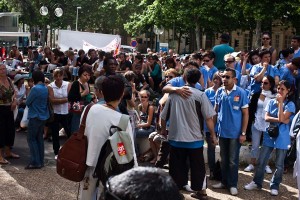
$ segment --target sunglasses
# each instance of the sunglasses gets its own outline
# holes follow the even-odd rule
[[[222,78],[230,79],[231,77],[227,75],[223,75]]]
[[[174,78],[174,76],[164,76],[167,78]]]
[[[223,61],[226,63],[233,63],[235,61]]]
[[[270,40],[270,38],[262,38],[262,40]]]
[[[141,98],[148,98],[148,96],[141,96]]]
[[[211,60],[203,60],[203,62],[209,62]]]
[[[270,83],[268,82],[263,82],[262,81],[263,85],[268,85]]]

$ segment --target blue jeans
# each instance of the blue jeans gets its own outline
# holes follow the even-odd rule
[[[238,177],[239,156],[240,149],[241,145],[239,141],[239,137],[238,139],[222,138],[220,136],[219,140],[220,150],[221,162],[222,184],[229,188],[232,187],[237,187]]]
[[[267,164],[269,159],[269,155],[270,155],[274,148],[272,147],[262,146],[259,156],[256,169],[255,171],[255,175],[253,180],[258,186],[260,189],[262,186],[263,180],[264,178],[265,168]],[[275,162],[276,169],[271,180],[270,185],[270,189],[274,189],[278,190],[279,189],[279,185],[282,181],[282,177],[284,170],[284,161],[287,151],[287,150],[280,149],[276,149],[276,164]]]
[[[28,129],[27,140],[29,148],[30,148],[30,164],[36,166],[43,166],[44,164],[44,142],[43,135],[45,122],[44,120],[40,120],[37,118],[31,118],[30,120],[29,118]]]
[[[215,166],[215,147],[212,143],[211,136],[210,138],[210,133],[208,132],[206,132],[206,136],[207,148],[207,153],[208,163],[210,171],[211,173],[214,170]]]

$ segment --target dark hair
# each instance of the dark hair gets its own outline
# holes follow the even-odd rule
[[[39,71],[33,71],[32,73],[32,77],[34,84],[37,84],[39,82],[45,83],[45,77],[43,72]]]
[[[300,57],[295,57],[297,58],[293,58],[291,62],[291,63],[297,67],[299,70],[300,68]]]
[[[78,55],[81,56],[83,54],[85,54],[85,51],[82,49],[81,48],[78,52]]]
[[[88,66],[84,66],[80,67],[78,71],[78,75],[79,77],[85,72],[89,73],[91,76],[92,72],[92,71],[90,67]]]
[[[110,56],[106,56],[103,62],[103,67],[104,69],[107,74],[113,73],[115,72],[112,72],[108,64],[109,60],[113,60],[116,61],[116,59],[114,57]]]
[[[214,59],[215,57],[215,53],[212,51],[208,51],[202,54],[202,58],[207,57],[210,59]]]
[[[265,76],[268,80],[270,83],[270,91],[273,93],[271,94],[275,94],[276,93],[275,88],[275,80],[272,76],[266,75],[268,76]]]
[[[105,101],[108,102],[119,100],[122,96],[124,92],[124,88],[125,86],[123,80],[117,75],[111,75],[104,79],[104,80],[102,84],[102,91],[104,98]]]
[[[283,57],[286,58],[291,54],[292,54],[294,53],[294,49],[292,48],[289,48],[285,49],[279,52],[279,56],[281,53]]]
[[[199,80],[201,76],[201,72],[197,69],[192,68],[194,69],[189,69],[184,72],[188,83],[192,85],[196,84]]]
[[[106,77],[104,76],[100,76],[95,80],[94,89],[97,89],[98,91],[102,91],[102,87],[103,81],[104,81]]]
[[[270,51],[268,50],[263,50],[259,52],[259,56],[261,59],[264,55],[268,54],[272,55]]]
[[[271,40],[272,38],[272,37],[271,33],[266,31],[267,32],[263,32],[262,35],[263,36],[264,35],[268,35]]]
[[[232,69],[227,67],[224,71],[231,72],[232,72],[232,77],[235,78],[236,77],[236,73],[235,69]]]
[[[166,66],[169,62],[170,63],[174,66],[170,68],[175,68],[176,67],[176,63],[173,58],[168,58],[165,62]]]
[[[195,68],[199,68],[199,67],[198,63],[194,61],[191,61],[187,63],[186,66],[187,66],[191,65],[197,67]]]
[[[101,51],[101,49],[98,53],[99,58],[103,59],[106,54],[105,51]]]
[[[292,87],[291,89],[291,84],[286,80],[282,80],[278,83],[278,87],[280,85],[284,85],[289,91],[286,98],[290,101],[293,99],[290,99],[293,94]]]
[[[197,59],[202,60],[202,58],[203,58],[201,53],[195,53],[197,54],[193,54],[192,57],[194,59],[199,60]]]
[[[124,76],[128,81],[132,81],[135,77],[135,73],[132,71],[129,71],[125,72]]]
[[[251,50],[249,54],[249,61],[251,65],[255,65],[254,64],[252,60],[252,57],[256,55],[259,56],[259,51],[257,50]]]
[[[177,186],[171,176],[166,172],[161,169],[152,167],[136,167],[125,172],[119,175],[113,177],[106,183],[109,188],[105,188],[105,200],[114,200],[116,199],[113,195],[117,196],[119,199],[128,200],[182,200],[183,198],[182,194],[179,191]]]
[[[135,56],[135,59],[137,59],[142,63],[143,63],[143,59],[144,59],[143,55],[139,54]]]
[[[292,39],[297,40],[299,43],[300,41],[300,36],[298,35],[296,35],[292,37]]]

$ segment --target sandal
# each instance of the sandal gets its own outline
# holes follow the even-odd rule
[[[8,162],[7,160],[3,158],[0,160],[0,164],[4,165],[9,164],[9,160]]]

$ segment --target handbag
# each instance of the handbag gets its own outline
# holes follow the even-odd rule
[[[65,143],[59,151],[57,159],[57,163],[56,168],[58,174],[63,177],[71,181],[78,182],[83,181],[84,177],[87,167],[86,163],[88,142],[87,138],[84,134],[85,131],[86,119],[88,113],[93,104],[93,102],[86,107],[80,126],[79,131],[74,133]]]
[[[274,123],[270,123],[270,124],[267,129],[267,131],[268,133],[271,138],[277,138],[279,134],[279,125],[278,125]]]

